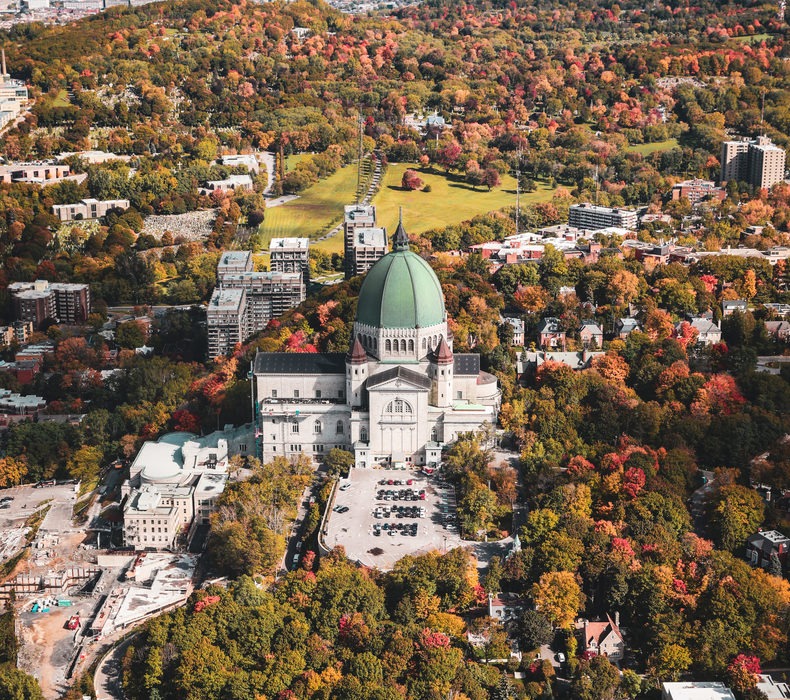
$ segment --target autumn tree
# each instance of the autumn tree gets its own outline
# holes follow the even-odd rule
[[[547,617],[555,627],[566,629],[570,629],[585,598],[573,573],[566,571],[544,573],[532,589],[532,595],[535,602],[536,609]]]

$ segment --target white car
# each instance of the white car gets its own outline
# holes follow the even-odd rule
[[[339,487],[339,490],[344,491],[348,490],[351,486],[351,484],[350,482],[346,482]]]
[[[564,653],[560,652],[556,654],[556,660],[561,664],[566,662],[566,657]]]

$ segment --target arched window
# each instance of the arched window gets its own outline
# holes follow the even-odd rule
[[[385,349],[387,352],[391,352],[392,348],[390,339],[387,339],[385,342]]]
[[[385,412],[391,414],[401,414],[405,413],[409,414],[413,413],[411,405],[407,402],[401,399],[395,399],[388,404],[386,408]]]
[[[401,339],[400,343],[400,347],[402,352],[406,352],[406,341],[405,339]]]
[[[438,431],[436,427],[433,427],[431,433],[431,440],[434,442],[438,442]]]
[[[424,337],[423,336],[422,343],[422,349],[425,350],[427,349],[427,339]]]
[[[368,432],[366,427],[361,427],[360,432],[360,441],[363,442],[368,442]]]
[[[377,347],[377,340],[374,336],[373,341],[373,349],[375,350],[379,349]]]
[[[413,352],[415,348],[414,347],[414,341],[415,340],[411,339],[408,342],[408,350],[411,352]]]
[[[320,434],[322,431],[322,425],[320,421],[316,420],[314,423],[314,427],[313,432],[316,434]]]
[[[340,435],[345,433],[344,432],[344,425],[342,420],[338,420],[336,424],[336,434]]]

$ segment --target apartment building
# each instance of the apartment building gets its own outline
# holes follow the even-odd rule
[[[12,302],[16,319],[20,321],[32,323],[35,329],[39,329],[45,321],[52,319],[60,323],[75,325],[86,323],[91,307],[90,287],[86,284],[72,283],[50,283],[45,280],[37,280],[33,282],[16,282],[9,285],[8,290],[12,297]]]
[[[597,230],[612,227],[618,227],[632,230],[637,228],[638,220],[636,211],[623,209],[599,206],[589,203],[570,205],[568,226],[580,229]]]
[[[53,213],[63,222],[67,222],[79,220],[94,220],[104,217],[110,210],[115,209],[125,210],[129,208],[130,204],[129,200],[125,199],[107,200],[98,200],[90,198],[81,200],[80,203],[59,205],[52,205]]]
[[[742,139],[732,140],[723,142],[721,153],[721,179],[723,183],[731,180],[744,181],[758,188],[770,189],[773,185],[783,180],[785,175],[786,155],[785,150],[777,146],[765,135],[752,140]]]
[[[309,280],[309,238],[293,238],[273,238],[270,243],[270,268],[271,272],[292,273],[301,273],[306,284]]]
[[[344,218],[344,237],[345,271],[347,279],[359,273],[355,272],[354,259],[354,249],[357,244],[357,231],[363,229],[376,229],[377,218],[375,205],[345,205]]]
[[[350,253],[350,276],[362,275],[367,273],[373,265],[387,253],[387,234],[384,228],[373,227],[356,229],[353,235],[353,243]]]
[[[254,272],[251,253],[246,251],[227,251],[221,256],[217,270],[218,285],[211,297],[207,310],[209,358],[228,354],[238,342],[242,342],[251,335],[265,328],[269,321],[301,303],[306,297],[306,287],[302,272]]]
[[[713,181],[698,179],[692,179],[675,184],[672,189],[671,194],[672,200],[678,200],[684,197],[688,199],[692,204],[697,204],[707,198],[716,199],[720,201],[726,198],[726,190],[717,186]]]
[[[248,321],[247,312],[246,293],[244,289],[226,289],[219,287],[214,290],[207,308],[208,353],[211,359],[221,356],[229,356],[237,344],[244,341],[248,335]]]

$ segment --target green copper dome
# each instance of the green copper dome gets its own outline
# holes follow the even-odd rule
[[[388,329],[427,327],[445,322],[446,318],[442,289],[438,279],[428,263],[408,249],[408,239],[400,224],[393,239],[393,251],[380,259],[368,272],[361,287],[357,311],[357,322],[375,327]]]

